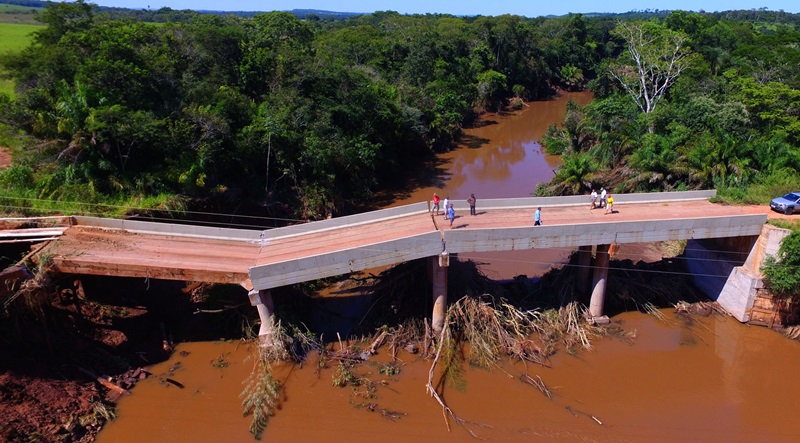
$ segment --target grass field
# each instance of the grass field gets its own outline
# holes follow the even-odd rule
[[[37,18],[38,14],[44,10],[43,8],[38,8],[6,4],[0,4],[0,23],[31,24],[38,24]]]
[[[25,6],[7,4],[3,3],[5,4],[0,4],[0,13],[7,12],[12,12],[17,13],[22,12],[31,13],[42,10],[42,8],[29,7]]]
[[[0,23],[0,52],[17,51],[21,50],[29,45],[32,39],[32,33],[37,30],[43,27],[39,25],[7,23]]]
[[[0,23],[0,53],[15,52],[20,51],[29,45],[32,40],[32,33],[37,30],[43,27],[39,25],[8,23]],[[5,79],[0,76],[0,93],[6,93],[13,96],[14,86],[11,80]],[[4,69],[0,65],[0,75]]]

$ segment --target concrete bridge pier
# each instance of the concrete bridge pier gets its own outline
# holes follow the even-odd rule
[[[603,315],[604,304],[607,280],[608,276],[609,254],[608,252],[610,245],[606,244],[602,245],[597,245],[595,263],[592,284],[592,292],[589,309],[589,321],[594,324],[608,323],[608,317]]]
[[[578,250],[576,263],[578,267],[576,283],[576,291],[580,294],[588,294],[591,287],[591,274],[592,246],[580,246]]]
[[[258,311],[261,324],[258,335],[259,339],[259,345],[262,347],[268,347],[272,345],[273,341],[273,336],[275,328],[274,313],[274,305],[270,290],[259,290],[253,289],[248,294],[250,299],[251,305],[256,307]]]
[[[431,273],[433,301],[432,324],[433,333],[437,335],[443,331],[447,307],[447,272],[449,265],[449,253],[445,251],[438,255],[429,258]]]

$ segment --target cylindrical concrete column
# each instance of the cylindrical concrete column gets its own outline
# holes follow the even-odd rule
[[[445,320],[447,304],[447,271],[449,264],[449,255],[446,251],[438,256],[431,257],[433,306],[432,321],[432,327],[434,334],[438,335],[442,332]]]
[[[272,345],[273,335],[275,326],[274,317],[274,304],[269,290],[254,290],[248,293],[252,305],[256,307],[258,311],[261,325],[259,331],[259,342],[262,347]]]
[[[577,253],[576,262],[577,267],[576,290],[579,294],[588,294],[590,290],[591,278],[591,270],[592,246],[580,246]]]
[[[589,312],[591,319],[602,316],[603,314],[605,296],[608,273],[609,255],[608,253],[609,245],[597,245],[596,256],[592,282],[592,293],[590,301]]]

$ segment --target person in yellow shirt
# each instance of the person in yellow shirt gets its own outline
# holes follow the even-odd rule
[[[607,202],[606,211],[604,214],[612,213],[613,215],[614,211],[613,208],[614,200],[610,193],[607,196]]]

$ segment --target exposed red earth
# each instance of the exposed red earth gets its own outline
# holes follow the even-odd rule
[[[12,166],[12,155],[10,149],[6,147],[0,146],[0,170]]]

